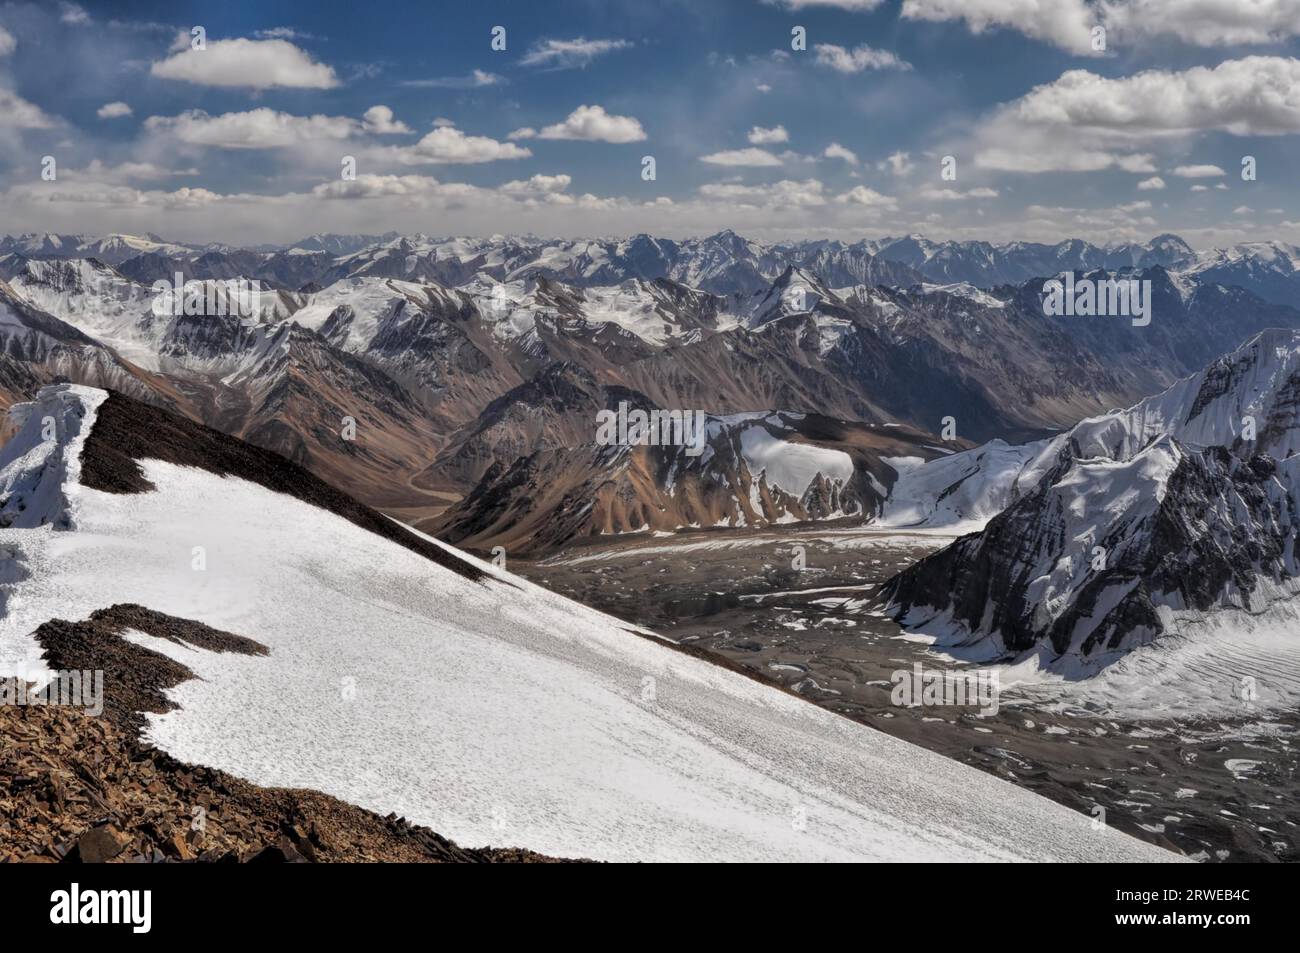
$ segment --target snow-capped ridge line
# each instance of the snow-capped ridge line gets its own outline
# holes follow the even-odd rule
[[[108,396],[107,391],[73,384],[56,384],[42,387],[34,401],[15,404],[9,408],[9,418],[17,432],[0,450],[0,526],[24,529],[48,526],[61,530],[75,529],[84,444],[95,423],[99,407]]]

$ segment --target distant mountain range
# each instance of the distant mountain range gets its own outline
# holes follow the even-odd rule
[[[1055,244],[1019,242],[933,241],[917,235],[853,242],[818,240],[762,244],[726,230],[704,238],[679,241],[639,235],[626,239],[539,239],[531,237],[433,238],[426,236],[314,234],[287,246],[236,247],[220,243],[176,243],[154,236],[29,234],[0,238],[0,256],[17,255],[28,258],[97,258],[139,281],[170,276],[177,267],[193,278],[256,277],[284,290],[298,290],[306,283],[325,285],[344,277],[374,276],[457,284],[480,272],[501,280],[532,273],[582,286],[615,284],[630,278],[668,278],[718,295],[750,295],[772,281],[789,265],[809,270],[831,285],[880,284],[903,286],[923,280],[941,283],[966,282],[986,289],[1067,271],[1161,267],[1174,271],[1209,270],[1217,281],[1237,285],[1247,278],[1294,289],[1298,248],[1278,242],[1247,243],[1198,255],[1183,239],[1165,233],[1146,243],[1122,243],[1099,246],[1076,238]]]
[[[155,237],[34,235],[0,241],[0,400],[26,400],[43,384],[63,380],[108,387],[168,407],[292,459],[404,520],[470,545],[544,549],[590,535],[811,519],[864,519],[888,507],[895,471],[884,458],[933,459],[997,438],[1016,443],[1050,434],[1168,387],[1265,328],[1300,328],[1300,311],[1283,302],[1292,249],[1270,243],[1202,259],[1172,235],[1141,245],[934,243],[919,239],[762,245],[725,232],[700,240],[544,241],[528,238],[434,240],[421,236],[314,236],[286,249],[175,244]],[[595,442],[595,416],[622,403],[649,410],[693,410],[709,415],[711,458],[686,461],[671,447],[602,447]],[[1080,277],[1150,280],[1154,320],[1140,329],[1123,319],[1044,316],[1043,279],[1071,270]],[[243,277],[267,283],[252,315],[188,315],[156,307],[152,281],[173,281],[176,269],[213,291]],[[852,474],[813,471],[801,486],[745,452],[745,443],[766,442],[852,464]]]

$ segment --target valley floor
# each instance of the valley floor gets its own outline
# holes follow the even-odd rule
[[[1108,824],[1134,836],[1201,860],[1300,860],[1299,714],[1295,709],[1217,718],[1150,719],[1099,711],[1085,692],[1073,706],[1066,692],[1019,692],[1004,681],[999,712],[982,718],[973,707],[904,707],[891,704],[891,674],[920,662],[926,670],[966,668],[873,611],[868,598],[878,585],[902,568],[952,540],[947,534],[821,526],[631,537],[578,548],[540,562],[510,561],[509,570],[587,605],[716,654],[857,721],[994,774],[1088,815],[1100,804]]]

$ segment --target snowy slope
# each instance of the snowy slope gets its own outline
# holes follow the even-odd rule
[[[32,658],[30,632],[51,617],[78,619],[112,603],[131,602],[257,639],[271,649],[267,657],[216,654],[131,636],[190,667],[199,676],[170,691],[179,709],[149,719],[149,738],[177,757],[222,768],[261,784],[312,787],[379,811],[396,811],[464,844],[512,843],[558,855],[651,860],[1014,860],[1162,860],[1174,856],[1112,831],[1093,832],[1088,818],[987,775],[866,728],[777,690],[629,632],[624,625],[483,564],[491,578],[475,582],[333,514],[237,478],[157,461],[141,463],[153,492],[112,494],[65,482],[66,465],[42,471],[62,483],[76,530],[3,529],[0,542],[20,571],[5,572],[6,610],[0,622],[0,666]],[[98,394],[68,388],[44,390],[6,460],[23,460],[41,434],[30,423],[79,399],[90,424]],[[85,426],[58,439],[65,461],[79,455]],[[194,570],[192,547],[206,548],[206,570]]]
[[[946,526],[969,522],[977,528],[1026,493],[1064,459],[1128,461],[1159,437],[1167,434],[1190,448],[1221,446],[1232,448],[1248,443],[1251,450],[1282,460],[1300,449],[1300,331],[1275,330],[1258,333],[1239,348],[1165,390],[1126,409],[1087,419],[1055,437],[1013,447],[998,439],[974,449],[927,462],[899,460],[894,463],[900,474],[879,521],[886,526]],[[1256,433],[1254,441],[1242,441],[1248,420]]]

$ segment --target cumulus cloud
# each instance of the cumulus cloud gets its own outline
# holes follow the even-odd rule
[[[638,120],[632,117],[620,116],[607,113],[601,105],[580,105],[562,122],[545,127],[539,132],[530,127],[515,130],[506,138],[513,139],[538,138],[552,140],[570,140],[599,141],[620,144],[646,140],[647,136]]]
[[[547,39],[534,44],[520,61],[523,66],[544,66],[558,69],[583,67],[599,56],[615,51],[633,47],[631,42],[619,39],[602,39],[590,40],[580,37],[571,40]]]
[[[320,115],[298,116],[263,107],[256,109],[213,116],[201,110],[190,110],[173,117],[152,116],[145,120],[145,128],[153,132],[169,135],[185,143],[229,149],[263,149],[288,147],[308,142],[344,140],[356,134],[362,128],[360,123],[348,117]]]
[[[1300,0],[1066,0],[904,0],[901,16],[912,20],[964,22],[973,34],[996,28],[1010,29],[1081,56],[1104,55],[1105,51],[1092,49],[1092,30],[1099,25],[1106,29],[1107,44],[1131,44],[1149,37],[1171,36],[1190,44],[1206,47],[1275,43],[1300,35]]]
[[[816,64],[847,74],[857,73],[869,69],[877,70],[887,69],[911,70],[911,65],[891,52],[872,48],[866,45],[861,45],[850,50],[834,44],[815,44]]]
[[[1218,129],[1240,136],[1300,133],[1300,99],[1293,93],[1300,84],[1300,61],[1294,58],[1253,56],[1224,62],[1214,67],[1195,67],[1181,71],[1151,70],[1119,78],[1104,77],[1085,70],[1068,70],[1056,81],[1038,86],[1016,103],[1015,114],[1025,122],[1086,127],[1138,136],[1154,133],[1177,134]]]
[[[393,111],[385,105],[376,105],[367,110],[363,116],[363,124],[367,131],[380,135],[393,134],[406,134],[413,131],[400,120],[395,120]]]
[[[337,180],[315,186],[311,191],[314,196],[327,199],[370,199],[395,196],[406,197],[425,195],[438,191],[442,184],[434,177],[417,175],[389,175],[359,174],[352,180]]]
[[[16,39],[0,24],[0,56],[7,56],[13,53],[17,47]]]
[[[823,152],[823,156],[826,158],[842,160],[851,166],[856,166],[859,161],[857,155],[852,151],[836,142],[833,142],[827,146]]]
[[[1226,171],[1217,165],[1207,164],[1195,164],[1193,165],[1180,165],[1173,170],[1174,175],[1183,178],[1202,178],[1221,177],[1227,175]]]
[[[552,194],[564,192],[572,182],[571,176],[564,174],[551,175],[541,174],[536,174],[525,180],[516,180],[505,183],[499,187],[499,191],[509,194],[527,195],[532,194]]]
[[[980,34],[992,28],[1010,28],[1036,39],[1046,41],[1075,54],[1086,55],[1099,55],[1092,47],[1092,29],[1099,23],[1095,11],[1082,0],[904,0],[900,14],[902,18],[934,22],[963,21],[972,33]]]
[[[1300,132],[1300,99],[1293,94],[1300,82],[1300,60],[1281,57],[1249,57],[1209,67],[1195,67],[1184,70],[1152,70],[1113,79],[1084,70],[1070,70],[998,110],[978,127],[975,161],[982,168],[1024,172],[1122,170],[1137,173],[1155,173],[1154,155],[1137,147],[1168,142],[1205,132],[1218,131],[1238,135],[1277,135]]]
[[[1148,36],[1170,35],[1190,44],[1206,47],[1275,43],[1300,35],[1300,0],[1164,0],[1121,0],[1104,4],[1105,25],[1125,41]]]
[[[229,40],[209,40],[202,51],[188,47],[151,64],[150,73],[156,77],[218,87],[240,87],[260,90],[278,87],[324,89],[336,87],[340,84],[333,69],[327,65],[314,61],[308,53],[284,39],[255,40],[238,38]]]
[[[879,209],[893,209],[897,204],[896,199],[878,192],[870,188],[859,185],[837,197],[836,202],[843,204],[850,204]]]
[[[1165,180],[1157,175],[1137,182],[1137,190],[1163,190],[1166,186]]]
[[[391,150],[390,155],[404,164],[475,164],[501,160],[522,159],[532,155],[530,150],[508,142],[500,142],[489,137],[468,135],[453,126],[442,126],[434,129],[412,146]]]
[[[90,23],[90,17],[86,10],[77,4],[69,2],[64,2],[60,4],[61,12],[60,21],[66,24],[73,25],[84,25]]]
[[[98,109],[96,115],[102,119],[107,119],[128,117],[133,114],[132,108],[127,103],[120,101],[113,101],[105,104]]]
[[[986,187],[978,187],[963,191],[957,189],[927,186],[920,190],[919,196],[928,201],[957,201],[971,199],[988,199],[998,197],[999,191]]]
[[[389,106],[377,105],[367,110],[360,121],[350,117],[322,115],[300,116],[263,107],[213,116],[201,110],[190,110],[173,117],[152,116],[145,120],[145,128],[154,134],[165,135],[187,144],[229,149],[273,149],[291,147],[309,143],[346,140],[363,134],[386,135],[411,133],[410,128],[395,118]]]
[[[716,165],[743,167],[769,167],[782,165],[782,160],[764,149],[750,147],[736,150],[725,150],[701,156],[700,161]]]
[[[877,170],[882,171],[888,170],[895,176],[906,176],[915,168],[915,164],[910,161],[910,153],[903,151],[898,151],[888,156],[877,164]]]
[[[108,165],[97,159],[92,161],[84,170],[61,170],[61,174],[79,176],[89,180],[113,184],[131,181],[156,181],[181,176],[197,175],[197,168],[176,168],[164,167],[148,162],[128,161],[113,165]]]
[[[699,194],[707,199],[720,200],[753,206],[792,207],[820,206],[826,204],[823,184],[814,178],[802,181],[784,180],[766,185],[746,185],[735,183],[714,183],[703,185],[699,188]]]
[[[49,129],[56,125],[55,120],[34,104],[24,99],[11,90],[0,87],[0,128],[37,129]]]
[[[747,136],[748,141],[752,144],[757,145],[776,144],[788,142],[789,136],[782,124],[771,128],[764,128],[756,125],[752,127]]]

